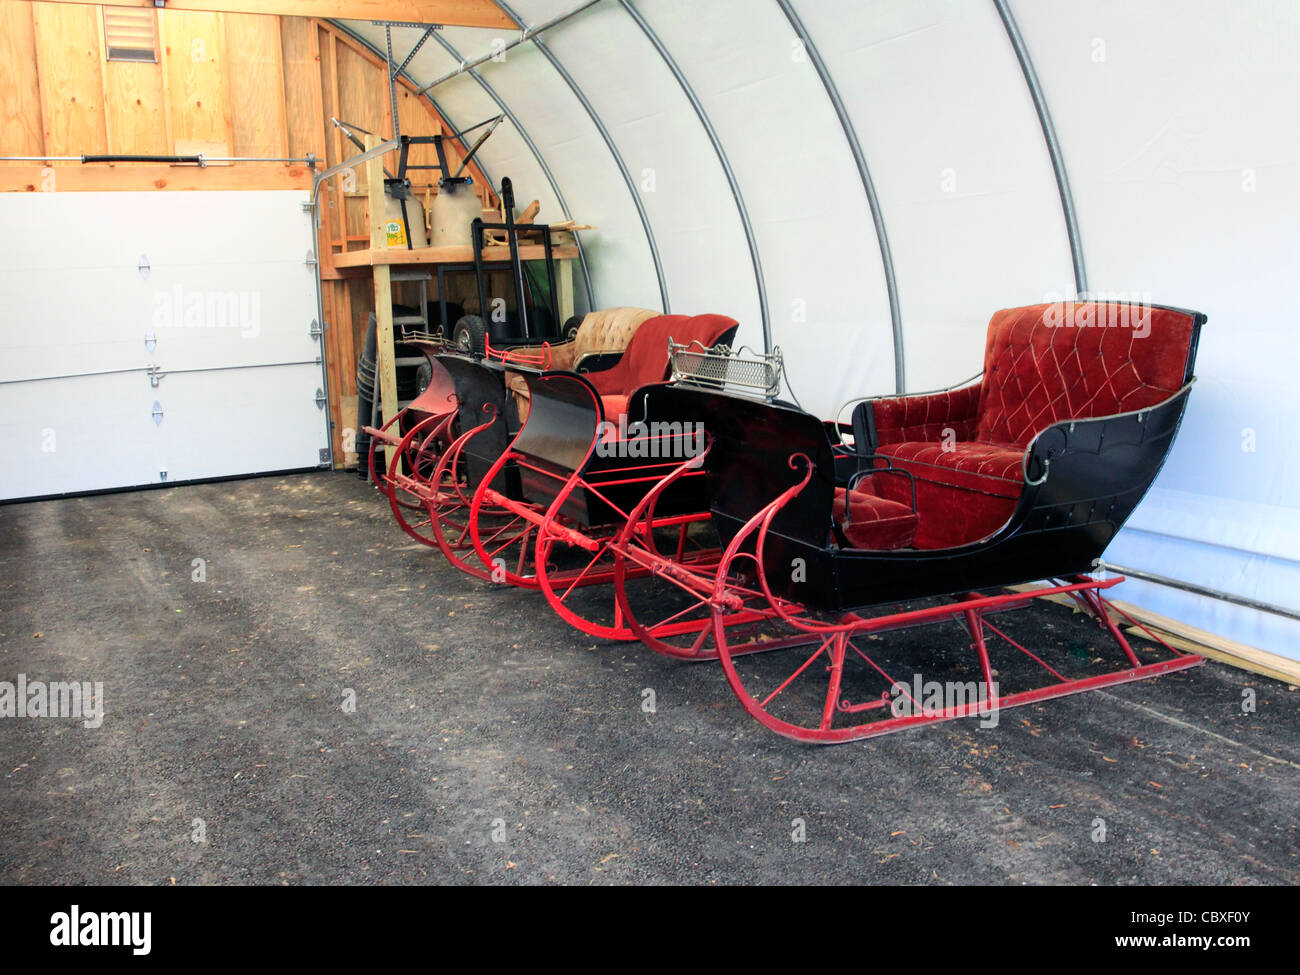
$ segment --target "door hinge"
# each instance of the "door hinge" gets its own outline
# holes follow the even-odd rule
[[[315,318],[311,322],[309,329],[309,335],[313,340],[317,340],[324,333],[324,328]]]
[[[160,402],[156,400],[152,406],[151,415],[156,426],[162,423],[164,416],[164,412]]]
[[[323,410],[328,403],[328,399],[322,389],[318,387],[315,392],[314,401],[318,408]]]
[[[305,265],[308,267],[315,267],[318,263],[313,251],[309,249],[306,254],[305,259]]]
[[[331,458],[331,451],[329,447],[323,447],[319,449],[319,462],[320,466],[328,466]]]
[[[140,273],[141,277],[147,279],[149,276],[151,268],[147,255],[141,254],[138,264],[138,272]]]
[[[155,332],[151,329],[146,331],[145,338],[145,345],[148,352],[153,353],[157,344],[157,340]]]

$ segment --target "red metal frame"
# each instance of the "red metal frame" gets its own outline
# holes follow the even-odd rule
[[[496,350],[491,347],[490,336],[484,335],[484,354],[486,359],[498,361],[506,365],[517,365],[545,371],[550,370],[552,359],[552,350],[549,342],[544,342],[539,346],[540,352],[535,353],[528,351],[529,347],[517,347],[501,350]]]
[[[372,436],[367,459],[372,481],[388,500],[395,519],[402,530],[418,542],[434,548],[438,543],[432,535],[432,518],[413,520],[406,512],[425,512],[429,495],[436,494],[437,475],[426,480],[420,474],[438,460],[440,447],[447,442],[456,414],[454,410],[445,413],[429,414],[414,425],[400,439],[389,432],[389,427],[400,421],[407,411],[398,414],[380,428],[363,428]],[[386,470],[376,471],[376,450],[385,445],[394,446],[393,454]]]
[[[835,619],[823,619],[773,596],[763,567],[763,547],[774,516],[808,483],[813,465],[802,455],[791,458],[792,465],[805,464],[804,477],[749,519],[729,544],[716,571],[711,599],[714,643],[727,680],[748,713],[771,730],[799,741],[826,744],[865,739],[913,727],[980,714],[1143,679],[1201,664],[1202,657],[1175,649],[1148,631],[1170,656],[1144,664],[1111,618],[1102,592],[1123,581],[1121,576],[1103,580],[1080,576],[1029,592],[971,593],[940,605],[867,617],[852,612]],[[899,683],[855,641],[884,632],[955,620],[965,626],[978,662],[986,695],[995,688],[986,630],[1046,670],[1054,679],[1046,685],[978,701],[864,722],[836,725],[835,718],[876,712],[889,706],[884,697],[854,703],[841,695],[845,663],[856,656],[892,687]],[[1083,677],[1067,677],[986,619],[989,615],[1025,605],[1027,600],[1067,594],[1090,612],[1124,653],[1124,667]],[[768,624],[782,624],[800,636],[781,639],[782,649],[797,644],[814,647],[811,653],[766,697],[755,694],[737,668],[735,657],[777,647],[774,641],[753,641],[733,647],[729,642],[729,620],[754,591],[734,583],[740,565],[748,566],[767,602]],[[824,672],[827,686],[814,721],[796,722],[774,714],[770,706],[797,681]],[[811,666],[822,660],[823,671]]]

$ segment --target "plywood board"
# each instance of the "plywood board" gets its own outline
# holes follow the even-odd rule
[[[223,15],[218,13],[194,13],[168,9],[159,14],[160,39],[170,111],[172,139],[232,143],[231,113],[226,58],[226,39]]]
[[[161,65],[154,63],[141,63],[125,61],[109,61],[104,64],[104,85],[108,152],[116,154],[166,154],[170,152],[164,103],[165,97]]]
[[[33,3],[34,37],[40,93],[45,152],[55,156],[104,153],[107,146],[98,9],[93,6]]]
[[[230,89],[230,105],[234,155],[253,157],[282,157],[287,153],[287,126],[285,98],[279,94],[285,90],[279,21],[277,17],[246,14],[227,14],[225,18],[227,65]]]
[[[38,155],[44,152],[39,85],[38,81],[32,5],[19,3],[0,3],[0,153],[7,155]]]
[[[283,18],[281,25],[282,68],[284,77],[284,98],[288,135],[288,154],[299,158],[310,152],[323,158],[325,151],[320,136],[322,122],[321,93],[321,71],[312,40],[316,27],[309,18]]]

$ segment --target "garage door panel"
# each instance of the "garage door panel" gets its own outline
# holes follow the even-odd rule
[[[320,449],[328,447],[322,408],[315,404],[313,393],[320,384],[319,367],[308,365],[255,370],[225,371],[192,374],[172,386],[165,379],[157,392],[163,414],[160,426],[160,459],[171,480],[188,480],[218,477],[228,475],[231,457],[238,457],[240,474],[315,467],[321,463]]]
[[[100,375],[75,379],[47,380],[39,383],[0,385],[0,442],[6,446],[6,457],[0,475],[0,498],[9,499],[98,490],[157,482],[158,431],[150,417],[154,398],[144,375]]]
[[[0,194],[0,219],[24,226],[78,226],[76,237],[16,243],[15,234],[0,244],[0,298],[6,313],[0,321],[0,422],[16,461],[0,485],[0,498],[30,497],[319,466],[328,440],[328,418],[317,399],[323,394],[322,343],[310,333],[317,311],[314,273],[304,260],[313,243],[311,222],[302,210],[306,192]],[[136,267],[144,254],[148,273]]]
[[[0,331],[0,381],[137,367],[143,370],[149,361],[146,346],[148,295],[130,276],[119,270],[94,269],[71,274],[63,268],[48,267],[24,270],[0,269],[0,297],[4,310],[4,321]]]
[[[311,322],[317,317],[314,284],[307,274],[308,287],[286,287],[283,272],[276,267],[241,265],[194,268],[164,268],[152,274],[144,312],[146,325],[156,338],[154,358],[164,370],[201,366],[226,367],[243,363],[297,362],[320,355],[320,341],[310,336]]]
[[[310,360],[320,354],[320,342],[309,334],[316,312],[313,286],[286,289],[283,274],[273,266],[225,265],[191,269],[169,268],[153,273],[145,283],[135,273],[103,268],[75,272],[76,287],[70,287],[68,271],[51,268],[0,272],[0,291],[9,321],[0,346],[0,380],[138,367],[187,368],[199,365],[230,366],[251,360],[261,363]],[[145,343],[150,334],[155,342],[153,352]]]
[[[303,260],[313,247],[310,216],[302,209],[310,194],[300,191],[88,192],[8,193],[0,203],[6,226],[25,228],[27,232],[0,237],[0,266],[17,269],[114,267],[134,271],[143,255],[151,267],[238,263],[279,263],[308,269]]]

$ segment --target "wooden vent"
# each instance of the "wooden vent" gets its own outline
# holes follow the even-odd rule
[[[154,10],[149,8],[130,8],[105,6],[103,12],[106,56],[108,60],[143,62],[157,62],[156,37],[156,19]]]

